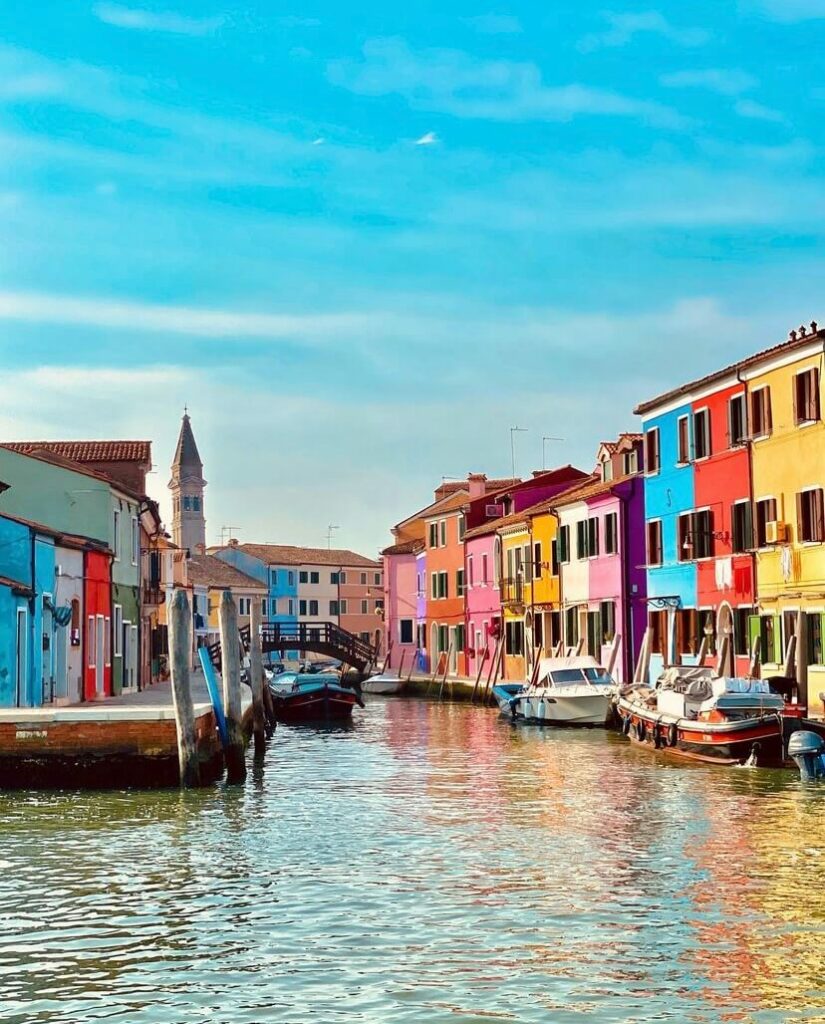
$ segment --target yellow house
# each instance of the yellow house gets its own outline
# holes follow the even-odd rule
[[[527,511],[527,520],[533,557],[533,577],[526,595],[529,605],[535,648],[543,649],[545,656],[551,656],[554,650],[562,639],[561,622],[561,596],[558,547],[558,519],[553,509],[555,498],[535,506]]]
[[[825,356],[825,333],[812,326],[792,332],[788,342],[741,362],[738,374],[745,383],[751,455],[754,551],[759,615],[751,618],[751,641],[758,637],[764,676],[780,671],[790,637],[796,633],[798,612],[804,612],[803,633],[798,639],[801,657],[800,699],[807,702],[810,713],[823,714],[819,693],[825,691],[825,652],[823,648],[823,615],[825,611],[825,426],[822,419],[822,367]]]
[[[504,678],[510,680],[522,680],[526,678],[528,668],[532,663],[532,638],[527,633],[525,626],[527,606],[525,602],[525,588],[529,586],[532,579],[532,562],[527,524],[523,513],[516,513],[502,519],[497,531],[501,550],[500,589],[504,634]]]

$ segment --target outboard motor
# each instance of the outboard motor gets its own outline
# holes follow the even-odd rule
[[[809,781],[825,778],[825,741],[816,733],[806,730],[798,730],[791,735],[788,742],[788,754],[794,761],[799,769],[802,781]]]

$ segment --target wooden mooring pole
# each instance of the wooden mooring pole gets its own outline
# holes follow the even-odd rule
[[[263,693],[264,683],[263,661],[260,629],[262,615],[260,602],[253,600],[250,607],[250,681],[253,705],[253,727],[254,749],[256,755],[264,754],[266,747],[264,699]]]
[[[184,787],[195,787],[201,785],[200,770],[196,738],[190,667],[192,638],[192,617],[186,590],[179,588],[174,591],[169,611],[169,631],[171,658],[171,682],[176,722],[180,780]]]
[[[231,592],[227,590],[222,593],[219,608],[219,618],[221,641],[223,696],[229,741],[226,753],[227,781],[231,783],[243,783],[246,777],[246,768],[244,752],[244,741],[241,723],[242,712],[240,670],[240,642],[238,629],[237,610]]]

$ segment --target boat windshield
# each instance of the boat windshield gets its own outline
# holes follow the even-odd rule
[[[548,678],[551,683],[557,686],[582,685],[586,682],[581,668],[572,668],[570,669],[558,669],[550,672]]]
[[[595,685],[612,685],[612,679],[605,669],[598,667],[584,668],[584,673],[589,682]]]

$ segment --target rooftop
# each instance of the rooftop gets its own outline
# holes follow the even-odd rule
[[[312,548],[287,545],[241,543],[236,545],[211,548],[210,552],[224,551],[230,548],[237,549],[269,565],[320,565],[347,568],[360,567],[381,569],[381,562],[345,549]]]
[[[412,540],[404,541],[384,549],[381,553],[383,555],[393,555],[412,554],[424,549],[424,542],[418,538]]]
[[[186,563],[186,570],[188,581],[192,584],[217,588],[258,590],[265,594],[266,588],[264,583],[242,572],[223,560],[209,554],[191,556]]]
[[[4,447],[26,454],[36,451],[48,451],[68,460],[79,463],[90,462],[113,462],[134,461],[151,466],[151,442],[136,440],[94,440],[92,441],[27,441],[5,442]]]

